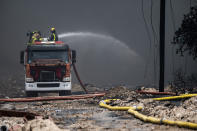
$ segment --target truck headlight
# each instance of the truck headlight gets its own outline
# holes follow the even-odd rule
[[[66,82],[69,81],[70,81],[70,77],[63,77],[62,81]]]
[[[33,78],[26,78],[26,80],[25,78],[26,82],[34,82]]]

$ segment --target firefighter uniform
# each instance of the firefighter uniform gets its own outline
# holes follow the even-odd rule
[[[51,28],[50,31],[51,31],[51,35],[49,39],[51,41],[58,41],[58,38],[55,28]]]
[[[34,42],[39,41],[43,38],[41,38],[41,33],[38,31],[34,31],[33,33],[32,31],[31,38],[30,42],[32,43],[36,43]]]

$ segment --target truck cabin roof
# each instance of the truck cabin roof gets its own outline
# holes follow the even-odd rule
[[[54,42],[36,42],[33,44],[27,45],[27,50],[30,51],[32,50],[37,51],[42,51],[46,50],[44,51],[51,50],[62,50],[67,51],[69,50],[69,46],[68,45],[63,43],[64,42],[58,41]]]

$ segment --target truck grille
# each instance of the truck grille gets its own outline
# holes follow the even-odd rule
[[[55,81],[56,80],[56,76],[54,71],[41,71],[40,74],[40,81],[42,82],[46,82]]]
[[[37,83],[37,87],[41,87],[39,88],[46,87],[59,87],[60,84],[58,83],[39,83],[38,85]]]

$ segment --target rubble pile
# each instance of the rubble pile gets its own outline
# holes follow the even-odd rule
[[[156,101],[148,103],[144,106],[144,110],[147,114],[155,117],[167,119],[174,120],[180,120],[190,122],[197,123],[197,97],[194,97],[184,101],[176,101],[175,103],[167,101],[163,102]],[[179,103],[179,105],[176,104]]]
[[[0,126],[6,126],[8,129],[15,125],[23,126],[25,122],[23,118],[19,117],[0,117]]]
[[[138,94],[134,91],[123,86],[120,86],[113,88],[107,91],[106,96],[105,94],[104,99],[116,99],[127,100],[128,98],[133,99],[135,99],[141,96],[142,95]]]
[[[54,123],[54,122],[49,119],[36,119],[29,121],[21,128],[22,129],[17,131],[67,131],[66,129],[62,130],[64,129],[59,129]]]

